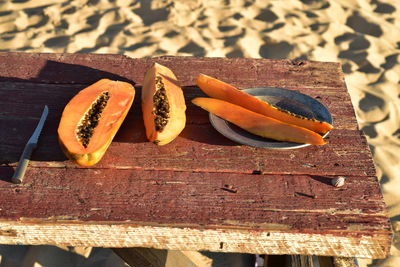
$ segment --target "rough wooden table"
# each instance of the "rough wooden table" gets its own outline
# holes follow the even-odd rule
[[[134,59],[118,55],[48,54],[2,53],[0,59],[0,244],[49,244],[79,246],[131,247],[148,247],[178,250],[202,250],[264,254],[303,254],[383,258],[388,255],[391,242],[391,229],[370,152],[365,138],[359,130],[340,64],[336,63],[282,60],[170,57]],[[199,72],[211,75],[242,88],[265,86],[281,87],[300,91],[314,97],[327,106],[333,116],[335,129],[328,135],[328,145],[281,151],[256,148],[237,144],[220,135],[210,124],[207,113],[191,104],[190,99],[204,94],[194,84]],[[106,78],[129,81],[137,87],[137,94],[134,105],[109,149],[100,163],[90,168],[79,167],[66,160],[58,145],[56,130],[64,106],[77,92],[100,78]],[[170,144],[160,147],[146,141],[140,108],[140,89],[145,71],[155,61],[170,67],[176,74],[184,90],[187,106],[187,126],[180,136]],[[46,104],[51,109],[37,149],[34,153],[23,184],[15,186],[10,180],[20,155]],[[346,176],[346,184],[342,187],[332,187],[330,180],[338,176]]]

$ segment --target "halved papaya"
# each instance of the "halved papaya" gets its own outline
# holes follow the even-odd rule
[[[82,166],[90,166],[96,164],[103,156],[126,116],[132,104],[135,94],[135,88],[130,84],[125,82],[103,79],[82,90],[70,100],[64,109],[58,128],[58,135],[60,146],[67,157]]]
[[[325,142],[322,136],[310,130],[294,125],[282,122],[277,120],[252,111],[231,103],[221,100],[213,98],[204,98],[200,97],[192,100],[192,103],[226,120],[253,134],[266,138],[270,138],[275,140],[318,145],[323,145]]]
[[[219,80],[203,74],[200,74],[197,79],[197,84],[202,91],[211,97],[229,102],[243,107],[252,111],[278,120],[287,123],[292,124],[323,134],[329,131],[334,127],[331,124],[314,119],[307,118],[278,108],[251,95],[242,91],[231,85]]]
[[[177,79],[173,72],[168,68],[157,63],[155,63],[146,73],[142,89],[142,108],[144,124],[146,129],[146,135],[148,140],[158,145],[163,145],[167,144],[176,138],[184,128],[186,123],[186,116],[185,114],[186,108],[184,96],[181,87],[177,85]]]

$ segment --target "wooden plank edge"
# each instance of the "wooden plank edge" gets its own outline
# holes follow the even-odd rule
[[[375,232],[370,235],[338,236],[334,232],[325,234],[311,233],[286,232],[273,230],[269,231],[259,231],[244,229],[203,229],[154,226],[146,226],[122,224],[104,224],[94,223],[90,224],[72,223],[57,223],[37,224],[29,222],[2,221],[0,225],[0,244],[56,245],[110,247],[143,247],[173,250],[200,250],[218,252],[233,252],[257,254],[292,254],[372,258],[384,258],[388,256],[392,237],[386,232]]]

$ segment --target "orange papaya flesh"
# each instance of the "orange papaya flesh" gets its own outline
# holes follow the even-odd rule
[[[323,145],[325,142],[322,136],[310,130],[294,125],[285,123],[252,111],[231,103],[221,100],[213,98],[205,98],[199,97],[192,100],[192,103],[222,118],[253,134],[266,138],[282,141],[301,143],[305,143],[315,145]]]
[[[135,94],[135,89],[131,84],[124,82],[102,79],[82,90],[78,94],[73,97],[65,107],[62,114],[58,129],[58,139],[61,147],[65,155],[70,159],[80,165],[85,166],[91,166],[99,162],[108,148],[126,116],[133,102]]]
[[[183,92],[181,88],[177,83],[177,79],[174,73],[168,68],[157,63],[156,63],[146,72],[142,89],[142,110],[147,139],[152,142],[158,145],[164,145],[169,143],[175,139],[180,134],[184,128],[186,123],[186,106]]]
[[[197,79],[197,85],[204,93],[211,97],[229,102],[243,107],[252,111],[278,120],[287,123],[296,125],[313,131],[319,133],[324,134],[334,128],[332,125],[326,122],[321,121],[304,117],[276,107],[268,103],[261,100],[256,97],[244,92],[233,86],[217,79],[203,74],[200,74]]]

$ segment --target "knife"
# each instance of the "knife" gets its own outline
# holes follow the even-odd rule
[[[42,130],[46,119],[48,114],[48,107],[46,104],[45,106],[41,116],[40,120],[35,130],[25,146],[25,147],[18,163],[18,165],[11,180],[12,180],[13,183],[20,184],[22,181],[24,177],[26,169],[28,165],[31,155],[33,151],[37,147],[38,139]]]

